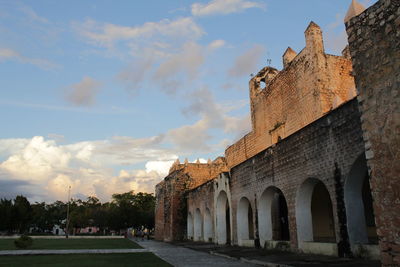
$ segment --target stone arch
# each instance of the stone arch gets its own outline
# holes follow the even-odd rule
[[[199,208],[198,207],[195,211],[194,220],[194,241],[199,241],[203,239],[202,232],[202,218],[201,213]]]
[[[246,241],[255,239],[254,238],[254,233],[253,214],[250,201],[245,197],[242,197],[239,202],[237,210],[237,234],[239,246],[246,242],[247,243]]]
[[[231,229],[230,224],[230,208],[227,195],[225,191],[222,190],[219,194],[217,198],[216,211],[216,219],[217,231],[216,235],[218,244],[230,244]]]
[[[332,204],[329,192],[323,182],[318,179],[310,178],[305,180],[298,190],[296,200],[296,211],[297,233],[299,242],[335,242],[334,219],[333,217]]]
[[[263,247],[266,241],[271,240],[290,240],[289,228],[288,213],[288,209],[286,200],[282,192],[279,188],[271,186],[266,189],[262,194],[258,202],[258,219],[260,242]]]
[[[349,239],[351,244],[360,244],[375,243],[377,242],[377,238],[374,213],[373,212],[371,190],[369,184],[369,179],[367,165],[364,153],[358,157],[352,166],[344,186],[344,195],[346,210]]]
[[[193,239],[194,232],[193,221],[193,217],[191,213],[189,211],[187,219],[187,235],[188,239]]]
[[[207,208],[205,209],[204,218],[204,225],[203,223],[204,229],[204,241],[208,242],[210,241],[211,243],[213,235],[212,218],[210,210]]]

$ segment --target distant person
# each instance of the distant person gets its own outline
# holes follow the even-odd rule
[[[150,240],[150,230],[148,229],[146,229],[146,236],[147,240]]]

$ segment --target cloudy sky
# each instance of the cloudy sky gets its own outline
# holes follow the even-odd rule
[[[32,1],[0,0],[0,126],[0,197],[11,197],[23,193],[32,201],[67,200],[67,188],[71,184],[73,196],[83,198],[94,194],[104,201],[110,200],[111,193],[133,191],[154,192],[154,187],[167,173],[170,165],[175,159],[194,161],[198,158],[205,160],[224,154],[224,148],[249,131],[248,81],[252,73],[256,73],[271,60],[271,66],[282,69],[281,56],[288,46],[299,52],[304,46],[304,31],[310,21],[315,21],[323,29],[327,53],[339,54],[347,42],[342,21],[351,0],[224,0],[200,1],[180,0],[170,1],[152,0],[142,1],[80,0],[66,1],[38,0]],[[376,1],[360,1],[367,6]]]

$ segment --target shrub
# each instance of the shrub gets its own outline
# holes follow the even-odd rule
[[[30,247],[32,245],[33,241],[34,240],[30,237],[26,235],[21,235],[19,238],[14,241],[15,246],[20,249],[24,249]]]

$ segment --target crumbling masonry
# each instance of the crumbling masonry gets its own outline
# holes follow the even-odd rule
[[[399,95],[400,29],[400,0],[382,0],[363,12],[362,7],[354,0],[345,19],[350,43],[341,56],[325,54],[321,29],[312,21],[305,32],[306,47],[298,53],[288,47],[283,56],[283,70],[279,71],[271,67],[265,67],[249,81],[252,131],[226,149],[225,156],[208,163],[174,163],[169,174],[156,188],[156,239],[168,241],[185,239],[243,246],[256,246],[338,256],[358,256],[381,259],[383,264],[388,266],[400,264],[400,185],[399,181],[400,165],[400,99]]]

